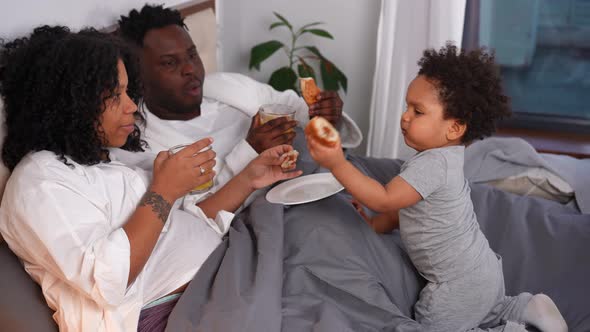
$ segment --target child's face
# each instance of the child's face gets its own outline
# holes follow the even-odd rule
[[[439,100],[437,88],[423,76],[419,74],[411,83],[408,88],[406,96],[406,101],[407,107],[401,118],[400,124],[404,138],[406,144],[417,151],[422,151],[434,148],[458,144],[454,136],[448,134],[453,130],[456,120],[443,118],[444,105]]]

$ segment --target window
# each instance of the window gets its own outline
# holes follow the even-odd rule
[[[496,0],[490,1],[468,0],[465,21],[463,47],[468,49],[479,46],[485,46],[495,50],[497,63],[499,64],[506,94],[510,96],[514,115],[500,126],[516,127],[568,133],[590,134],[590,0]]]

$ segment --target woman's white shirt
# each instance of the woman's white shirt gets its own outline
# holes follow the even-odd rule
[[[211,228],[201,211],[180,210],[180,199],[175,203],[151,256],[134,283],[127,287],[130,260],[130,244],[122,227],[133,212],[147,188],[152,175],[141,169],[132,169],[116,161],[84,167],[68,159],[70,166],[65,164],[52,152],[42,151],[27,155],[14,170],[7,184],[0,211],[0,231],[10,247],[22,261],[26,270],[41,287],[48,305],[55,311],[54,318],[62,331],[135,331],[142,306],[171,292],[190,281],[205,260],[221,241],[222,233]],[[215,224],[229,224],[234,215],[222,210],[215,220]]]

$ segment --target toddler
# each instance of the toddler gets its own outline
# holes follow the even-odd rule
[[[357,201],[380,214],[367,220],[377,232],[388,232],[399,226],[401,238],[414,265],[428,281],[415,306],[415,318],[426,331],[456,332],[503,326],[503,331],[526,331],[524,323],[546,332],[558,332],[567,331],[566,323],[552,300],[547,295],[523,293],[513,297],[505,296],[505,291],[501,260],[490,248],[487,240],[479,228],[470,197],[470,187],[463,173],[465,144],[491,135],[495,128],[495,121],[511,114],[507,97],[503,94],[493,55],[482,49],[467,52],[447,43],[440,51],[431,49],[424,51],[417,77],[409,85],[406,96],[407,107],[401,118],[400,124],[405,143],[418,152],[402,166],[401,173],[384,186],[363,174],[345,159],[341,146],[327,147],[307,136],[310,153],[318,163],[329,170]]]

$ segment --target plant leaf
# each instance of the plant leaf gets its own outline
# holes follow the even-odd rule
[[[334,39],[332,35],[328,32],[326,30],[320,29],[304,29],[306,30],[302,30],[301,34],[306,33],[311,33],[318,36],[331,39]]]
[[[306,77],[310,77],[314,78],[314,81],[316,79],[315,72],[313,68],[301,58],[299,58],[300,63],[301,62],[298,66],[298,73],[299,77],[303,78]]]
[[[301,31],[312,26],[323,24],[325,23],[323,22],[315,22],[311,23],[304,25],[300,28],[300,32]]]
[[[341,86],[345,93],[347,92],[347,77],[330,61],[324,58],[320,62],[320,68],[324,89],[327,90],[338,91]]]
[[[320,72],[322,79],[324,90],[338,91],[341,86],[345,93],[347,92],[347,78],[345,74],[330,61],[323,56],[315,46],[303,46],[308,50],[315,55],[320,59]]]
[[[287,25],[283,22],[275,22],[271,24],[269,28],[269,30],[271,30],[275,28],[275,27]]]
[[[315,22],[307,24],[306,24],[299,28],[296,34],[298,36],[302,34],[303,30],[304,30],[310,27],[317,25],[324,24],[324,22],[321,22],[317,21],[319,22]]]
[[[323,55],[321,54],[317,48],[318,47],[312,46],[304,46],[304,48],[305,48],[315,55],[319,57],[320,59],[324,59]]]
[[[285,18],[281,15],[276,12],[273,12],[274,15],[280,20],[291,30],[292,30],[292,26],[286,18]]]
[[[297,76],[295,72],[289,67],[284,66],[272,73],[268,83],[274,88],[279,91],[284,91],[290,89],[297,91],[295,87],[295,84],[297,80]]]
[[[334,65],[335,70],[337,74],[339,83],[345,93],[347,93],[347,78],[345,74],[337,67]]]
[[[251,50],[249,66],[249,69],[256,68],[256,70],[260,70],[260,64],[272,55],[278,50],[284,46],[280,41],[275,40],[271,40],[254,46]]]

